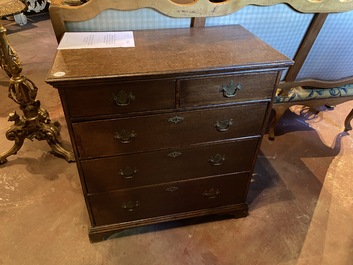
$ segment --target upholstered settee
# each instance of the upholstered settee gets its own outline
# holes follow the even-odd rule
[[[285,96],[282,95],[282,91],[279,87],[276,94],[274,103],[292,102],[297,103],[295,102],[300,102],[304,104],[306,100],[325,99],[331,98],[344,97],[353,96],[353,84],[349,84],[341,86],[327,89],[318,88],[314,87],[302,87],[300,86],[291,88]]]
[[[327,0],[317,1],[285,0],[281,1],[273,0],[255,0],[247,2],[196,0],[161,0],[157,5],[155,1],[149,0],[121,1],[98,0],[92,1],[76,6],[69,6],[54,0],[50,7],[50,14],[58,42],[65,31],[95,31],[134,30],[156,28],[177,28],[195,26],[207,27],[212,26],[234,24],[240,24],[269,44],[296,62],[288,71],[283,73],[273,106],[273,116],[269,133],[269,137],[273,140],[275,133],[275,126],[286,110],[293,105],[303,105],[314,107],[325,105],[333,106],[343,102],[353,100],[352,86],[353,82],[353,49],[350,41],[353,37],[353,1],[333,1]],[[349,124],[353,115],[351,111],[346,120],[346,130],[351,129]]]
[[[353,50],[349,39],[353,39],[353,11],[338,13],[302,13],[284,4],[279,5],[263,7],[257,6],[248,6],[232,14],[214,18],[207,18],[205,26],[212,26],[228,24],[241,24],[275,48],[294,60],[294,65],[287,71],[283,73],[273,106],[273,115],[270,121],[269,138],[273,140],[275,136],[275,127],[287,109],[294,105],[304,105],[316,109],[324,105],[332,107],[336,105],[353,99]],[[350,130],[350,122],[353,113],[348,113],[345,123],[345,131]]]
[[[302,105],[311,107],[317,110],[317,114],[319,106],[325,106],[328,108],[334,108],[336,105],[344,102],[353,100],[353,84],[347,84],[341,86],[330,88],[323,88],[308,86],[299,86],[293,87],[285,91],[280,88],[277,89],[276,94],[274,99],[273,112],[273,116],[270,122],[269,133],[269,139],[274,140],[276,123],[277,124],[283,115],[286,110],[292,106],[297,105]],[[353,130],[350,123],[353,118],[353,109],[346,117],[344,127],[346,131]]]

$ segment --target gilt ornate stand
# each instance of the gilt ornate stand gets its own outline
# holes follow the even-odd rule
[[[33,82],[21,74],[22,70],[21,63],[16,53],[9,44],[6,34],[6,30],[0,23],[0,59],[1,67],[7,74],[10,78],[9,93],[9,97],[17,103],[24,115],[20,116],[15,112],[9,114],[9,121],[15,122],[6,133],[7,140],[14,141],[13,147],[0,155],[0,164],[6,163],[8,156],[15,155],[22,146],[26,138],[32,140],[46,140],[52,149],[53,154],[63,157],[69,162],[74,161],[74,155],[62,146],[58,139],[60,130],[60,126],[59,122],[51,122],[48,112],[44,109],[40,107],[40,101],[36,99],[38,89]],[[0,6],[0,16],[10,15],[16,12],[12,11],[7,6],[4,11]],[[11,6],[17,8],[17,12],[21,12],[25,6],[21,9],[21,5],[18,3]]]

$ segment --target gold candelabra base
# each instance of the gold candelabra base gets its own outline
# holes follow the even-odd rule
[[[58,139],[60,134],[60,126],[59,122],[51,122],[48,112],[44,109],[40,107],[40,101],[36,99],[38,89],[33,82],[21,74],[22,69],[20,61],[16,53],[9,44],[6,34],[6,30],[0,23],[0,59],[1,67],[7,74],[10,78],[9,93],[9,97],[17,103],[23,112],[23,116],[19,116],[16,112],[10,113],[8,120],[15,123],[6,131],[6,138],[11,141],[15,141],[13,147],[0,155],[0,164],[3,164],[7,162],[7,157],[17,154],[26,139],[46,140],[54,154],[64,158],[70,162],[75,161],[73,153],[66,150],[62,145]]]
[[[6,131],[6,138],[11,141],[15,141],[13,147],[0,155],[0,164],[3,164],[7,162],[7,157],[17,154],[23,145],[25,139],[34,140],[46,140],[52,150],[53,154],[63,157],[69,162],[75,161],[73,153],[66,150],[62,145],[58,139],[60,135],[61,124],[57,121],[51,122],[48,112],[44,109],[40,107],[40,101],[36,100],[32,105],[27,105],[24,109],[21,108],[25,115],[21,117],[15,112],[9,114],[8,120],[15,123]],[[35,114],[35,117],[28,117],[28,114]]]

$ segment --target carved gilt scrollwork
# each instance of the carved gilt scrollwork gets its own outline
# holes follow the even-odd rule
[[[40,107],[40,101],[36,99],[38,89],[33,82],[21,74],[22,69],[20,61],[16,53],[9,44],[6,35],[6,30],[0,23],[0,57],[1,67],[7,74],[10,78],[10,83],[8,96],[15,102],[20,105],[20,108],[23,112],[23,116],[20,117],[16,112],[9,114],[8,120],[15,123],[10,127],[6,133],[7,140],[14,141],[13,147],[0,155],[0,164],[6,163],[9,156],[16,154],[23,144],[25,139],[46,140],[50,146],[54,154],[64,157],[68,161],[70,162],[75,160],[73,153],[66,150],[61,144],[58,139],[61,125],[57,122],[51,122],[48,112]]]

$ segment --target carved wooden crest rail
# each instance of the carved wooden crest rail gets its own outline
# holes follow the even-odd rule
[[[83,13],[78,11],[82,8],[88,11],[89,9],[102,10],[110,9],[123,10],[133,10],[143,8],[152,8],[172,17],[203,17],[218,16],[230,14],[248,5],[253,5],[266,6],[284,3],[288,4],[298,11],[308,13],[346,12],[353,9],[353,0],[223,0],[225,1],[217,0],[158,0],[160,1],[148,0],[122,1],[100,0],[102,1],[89,1],[83,5],[78,7],[65,7],[72,12],[77,12],[76,20],[70,20],[73,21],[80,21],[92,18],[96,12],[89,12]]]
[[[55,24],[55,33],[59,41],[61,36],[65,31],[65,21],[76,22],[89,20],[95,17],[104,10],[119,10],[124,11],[135,10],[143,8],[151,8],[171,17],[196,18],[221,16],[231,14],[248,5],[269,6],[284,3],[292,7],[296,10],[305,13],[322,13],[345,12],[353,9],[353,0],[222,0],[161,0],[157,1],[153,0],[122,0],[118,1],[106,0],[90,0],[83,4],[78,0],[51,0],[50,12],[52,23]]]

